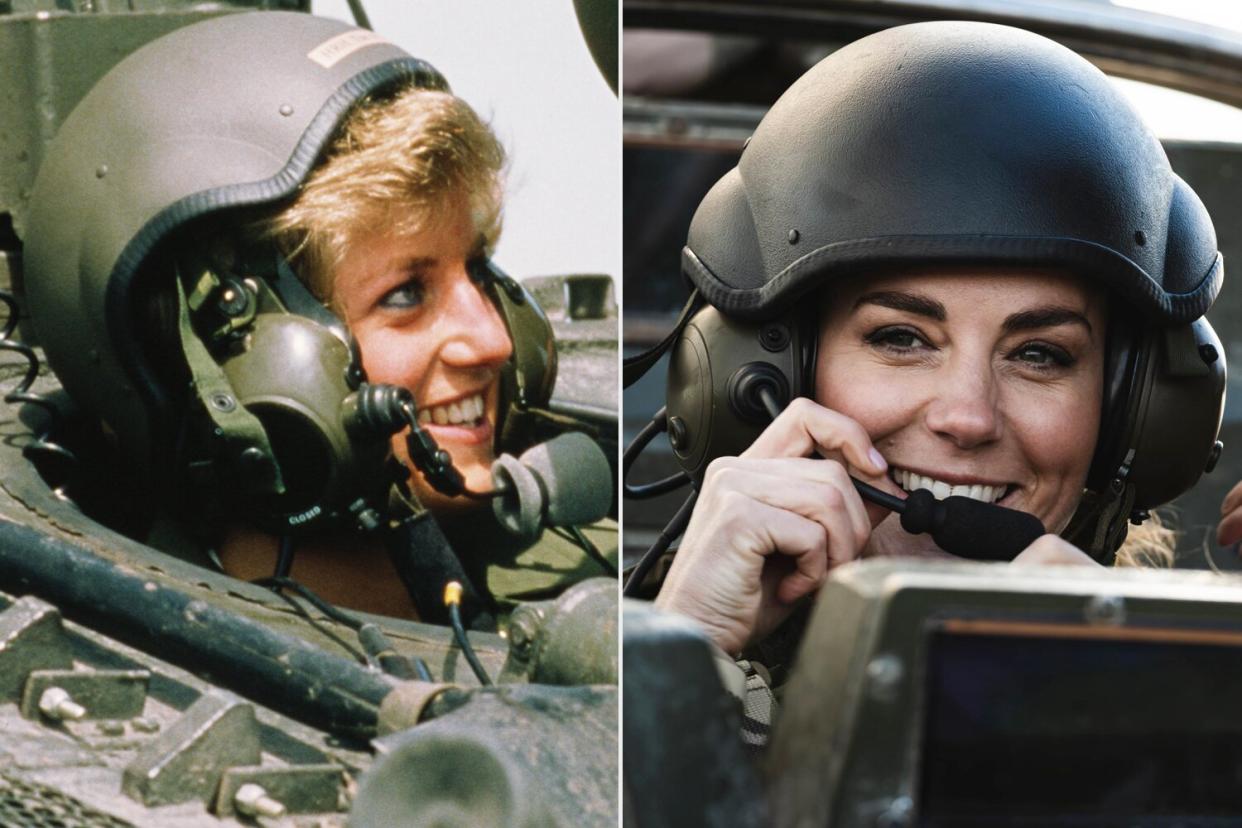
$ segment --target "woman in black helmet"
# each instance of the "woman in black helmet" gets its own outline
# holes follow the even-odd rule
[[[1012,28],[973,23],[929,23],[889,29],[837,51],[798,80],[766,114],[735,168],[717,183],[697,209],[683,256],[683,271],[707,306],[684,326],[671,356],[668,420],[674,451],[691,476],[702,477],[701,496],[656,603],[696,619],[723,649],[735,654],[770,631],[840,563],[872,555],[996,555],[1001,546],[1015,562],[1078,564],[1129,562],[1162,545],[1159,531],[1144,526],[1125,547],[1127,526],[1187,489],[1214,460],[1225,378],[1221,347],[1202,316],[1219,292],[1223,270],[1210,220],[1193,191],[1171,171],[1159,143],[1097,69],[1052,41]],[[961,506],[940,534],[910,534],[892,509],[956,497],[1027,513],[1043,524],[1033,532],[988,507]],[[858,481],[880,491],[862,498]]]

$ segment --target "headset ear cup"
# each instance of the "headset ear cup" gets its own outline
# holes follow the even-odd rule
[[[723,315],[710,305],[697,312],[687,323],[669,353],[666,408],[669,438],[675,458],[696,483],[700,482],[707,466],[717,457],[738,455],[749,447],[767,425],[767,415],[736,403],[742,374],[764,373],[783,394],[782,404],[803,393],[804,332],[789,316],[766,322],[742,322]]]
[[[550,401],[557,374],[557,355],[553,331],[550,321],[529,290],[517,282],[512,282],[521,291],[516,299],[504,287],[496,286],[493,291],[494,300],[507,328],[512,342],[513,354],[502,370],[500,381],[500,416],[504,418],[511,404],[520,408],[546,408]],[[497,434],[503,433],[503,424],[498,424]]]
[[[1171,501],[1191,488],[1214,461],[1218,450],[1216,445],[1223,413],[1226,375],[1224,350],[1215,332],[1204,317],[1189,324],[1157,329],[1151,333],[1148,377],[1132,442],[1134,448],[1130,466],[1129,482],[1135,490],[1134,510],[1144,511]]]

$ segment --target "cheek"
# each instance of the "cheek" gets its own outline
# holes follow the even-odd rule
[[[917,411],[921,390],[912,378],[889,374],[847,352],[822,357],[817,369],[814,399],[820,404],[858,422],[877,443],[910,423]]]
[[[424,338],[415,333],[398,329],[377,328],[373,329],[364,328],[353,331],[358,343],[368,381],[402,386],[417,394],[429,370],[429,354],[431,349],[425,347]]]
[[[1076,499],[1085,481],[1097,442],[1101,415],[1101,392],[1092,387],[1080,385],[1076,388],[1057,389],[1055,393],[1027,395],[1010,403],[1009,408],[1013,430],[1019,435],[1026,455],[1037,474],[1050,483],[1062,488]]]

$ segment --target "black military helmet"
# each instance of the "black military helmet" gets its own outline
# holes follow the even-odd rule
[[[1212,222],[1192,189],[1172,172],[1160,143],[1102,73],[1078,55],[1045,38],[1011,27],[967,22],[938,22],[895,27],[848,45],[815,66],[792,85],[763,118],[734,170],[723,177],[700,203],[688,235],[686,273],[708,301],[727,314],[756,319],[788,308],[802,292],[864,267],[938,262],[1062,266],[1095,278],[1162,322],[1189,322],[1203,315],[1220,290],[1222,272]]]
[[[33,189],[25,250],[26,296],[34,326],[51,365],[71,397],[108,423],[140,468],[160,466],[159,454],[167,451],[169,396],[143,340],[143,301],[154,290],[175,280],[172,272],[148,274],[153,252],[186,225],[208,215],[273,204],[294,196],[353,106],[366,98],[411,85],[447,90],[440,73],[373,32],[304,14],[261,12],[225,15],[176,30],[140,48],[103,77],[72,112],[50,146]],[[515,399],[531,404],[546,403],[555,375],[555,355],[546,318],[521,286],[505,277],[505,289],[492,292],[514,340],[514,359],[502,377],[501,415]],[[277,355],[260,363],[283,365]]]
[[[1173,173],[1160,143],[1100,71],[1076,54],[1043,37],[1005,26],[965,22],[937,22],[901,26],[861,39],[827,57],[793,84],[764,117],[734,168],[710,190],[695,213],[683,255],[683,272],[710,306],[687,324],[671,357],[668,412],[675,453],[690,473],[699,475],[711,458],[742,451],[766,423],[765,412],[743,397],[758,377],[786,395],[811,394],[815,339],[813,321],[797,309],[803,296],[848,276],[887,269],[941,264],[1060,267],[1102,283],[1120,306],[1110,327],[1104,419],[1088,486],[1109,503],[1107,518],[1084,523],[1082,544],[1106,558],[1124,536],[1124,521],[1187,490],[1215,460],[1224,389],[1224,358],[1216,336],[1202,317],[1219,293],[1224,271],[1210,218],[1191,188]]]

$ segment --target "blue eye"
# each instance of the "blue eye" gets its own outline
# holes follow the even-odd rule
[[[378,303],[380,307],[392,309],[409,309],[417,307],[423,303],[425,296],[425,290],[423,284],[416,280],[409,280],[383,295]]]

